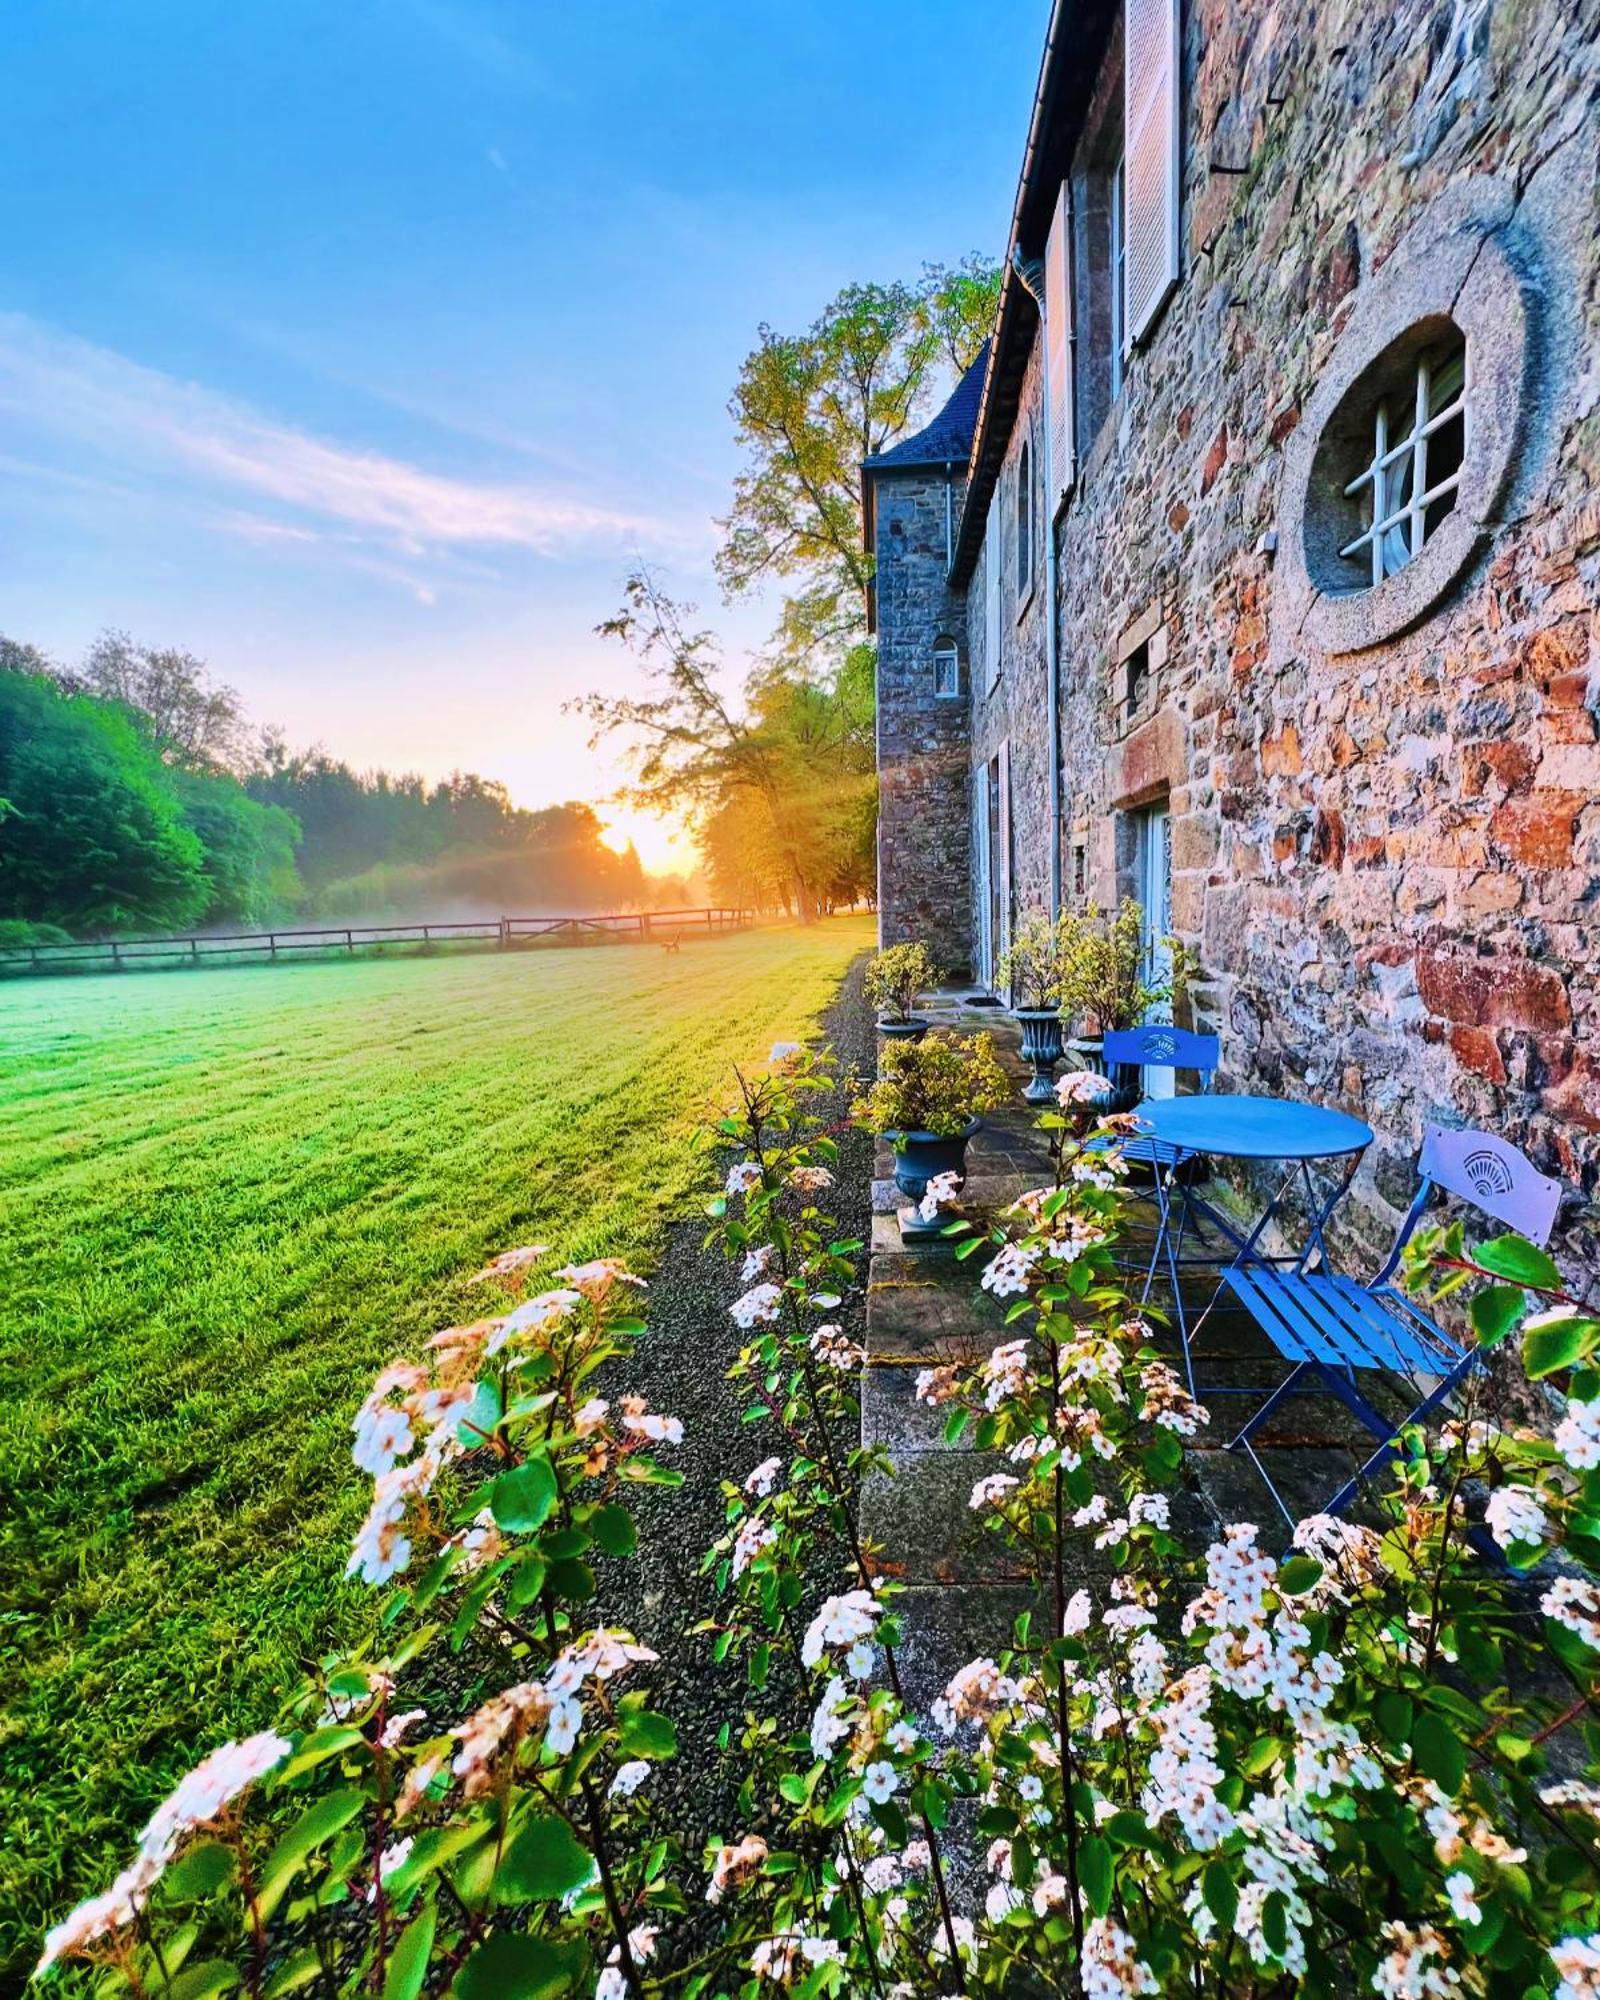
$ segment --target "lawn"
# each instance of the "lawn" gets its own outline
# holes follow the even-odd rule
[[[861,919],[685,945],[374,961],[13,983],[0,989],[0,1556],[5,1715],[0,1734],[0,1967],[27,1961],[46,1918],[105,1880],[124,1843],[200,1745],[269,1720],[300,1659],[361,1631],[374,1599],[340,1579],[364,1484],[348,1463],[349,1417],[377,1367],[474,1307],[462,1278],[493,1250],[534,1237],[581,1254],[648,1254],[665,1216],[686,1207],[699,1172],[690,1134],[735,1059],[753,1059],[815,1017],[870,934]]]

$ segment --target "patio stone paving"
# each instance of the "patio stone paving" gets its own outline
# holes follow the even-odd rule
[[[902,1672],[913,1703],[924,1713],[958,1666],[1008,1644],[1015,1619],[1031,1599],[997,1537],[983,1534],[967,1502],[972,1484],[1005,1461],[964,1441],[945,1442],[943,1413],[916,1403],[913,1385],[919,1368],[952,1360],[970,1361],[1015,1333],[1004,1325],[1004,1308],[978,1290],[979,1261],[957,1259],[948,1243],[905,1244],[900,1235],[892,1151],[880,1141],[874,1182],[862,1402],[862,1440],[890,1450],[896,1476],[870,1478],[862,1491],[861,1531],[882,1572],[905,1582]],[[1225,1521],[1253,1519],[1270,1549],[1285,1546],[1289,1532],[1249,1457],[1225,1450],[1226,1441],[1287,1367],[1247,1316],[1229,1301],[1210,1313],[1195,1352],[1200,1394],[1249,1387],[1260,1395],[1214,1394],[1210,1434],[1189,1442],[1182,1485],[1173,1495],[1173,1526],[1193,1543],[1213,1539]],[[1355,1471],[1351,1445],[1370,1448],[1335,1398],[1295,1397],[1260,1435],[1258,1451],[1294,1514],[1313,1512]],[[1014,1106],[988,1116],[969,1148],[966,1200],[991,1211],[1051,1177],[1047,1146],[1021,1096]],[[1009,1016],[942,996],[922,1009],[942,1026],[993,1033],[1009,1072],[1026,1079]],[[1155,1220],[1153,1203],[1140,1202],[1129,1250],[1148,1254]],[[1215,1281],[1202,1275],[1184,1293],[1191,1316],[1205,1305]],[[1176,1333],[1157,1337],[1182,1365]],[[1078,1580],[1091,1573],[1080,1557]]]

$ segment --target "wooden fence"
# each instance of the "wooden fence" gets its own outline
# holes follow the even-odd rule
[[[657,943],[674,950],[685,941],[751,927],[754,913],[741,909],[703,907],[585,916],[510,916],[474,921],[382,926],[341,926],[245,933],[0,947],[0,975],[128,971],[142,966],[207,965],[263,958],[271,961],[305,952],[348,954],[393,945],[474,944],[502,950],[598,944],[608,942]]]

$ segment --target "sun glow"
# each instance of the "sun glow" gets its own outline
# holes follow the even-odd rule
[[[693,874],[701,862],[690,831],[683,821],[625,807],[602,807],[602,841],[615,852],[623,852],[631,841],[647,871],[658,874]]]

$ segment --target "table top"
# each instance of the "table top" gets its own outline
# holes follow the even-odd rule
[[[1326,1107],[1272,1097],[1220,1094],[1197,1094],[1142,1102],[1135,1110],[1144,1127],[1159,1139],[1185,1151],[1245,1159],[1300,1160],[1336,1157],[1362,1151],[1374,1138],[1373,1130],[1361,1120]]]

